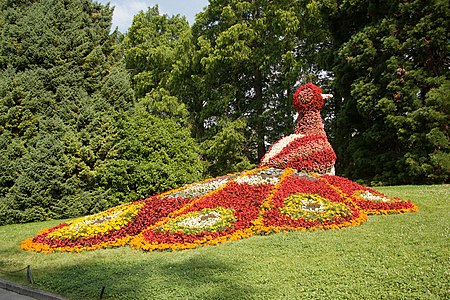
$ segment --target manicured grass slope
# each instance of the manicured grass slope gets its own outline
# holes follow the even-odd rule
[[[295,232],[252,237],[244,240],[191,250],[172,252],[146,252],[134,251],[127,247],[78,253],[63,253],[45,254],[19,250],[20,240],[36,235],[40,229],[56,225],[62,221],[57,221],[0,227],[0,270],[15,270],[30,264],[35,283],[33,287],[53,292],[72,299],[97,299],[102,286],[106,286],[104,299],[319,299],[448,299],[450,287],[448,276],[449,255],[450,185],[433,186],[406,186],[377,188],[383,193],[404,199],[409,198],[421,208],[419,212],[400,215],[380,216],[370,216],[368,222],[360,226],[333,231]],[[0,272],[0,277],[26,285],[25,271],[13,274]]]

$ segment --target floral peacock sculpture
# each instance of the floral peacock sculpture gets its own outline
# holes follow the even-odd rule
[[[259,167],[266,166],[273,167],[278,169],[291,168],[302,171],[323,174],[327,173],[334,175],[334,165],[336,160],[336,156],[333,149],[328,141],[321,118],[320,111],[325,103],[321,89],[313,84],[309,83],[301,87],[295,92],[293,103],[298,113],[298,119],[295,133],[283,138],[276,142],[263,158]]]
[[[40,231],[36,237],[22,241],[21,248],[38,252],[79,251],[129,245],[133,248],[145,250],[185,249],[215,244],[249,237],[253,235],[295,230],[336,229],[348,226],[356,226],[367,220],[367,215],[412,212],[418,209],[412,202],[388,197],[370,188],[362,186],[348,179],[334,175],[335,154],[326,136],[320,114],[325,101],[320,88],[310,83],[298,89],[294,95],[293,104],[299,114],[295,133],[277,141],[263,158],[257,169],[227,175],[192,184],[141,200],[119,206],[101,213],[81,218]]]

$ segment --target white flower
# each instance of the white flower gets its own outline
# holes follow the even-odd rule
[[[366,192],[360,194],[360,197],[366,200],[378,202],[382,202],[387,203],[385,202],[390,202],[390,199],[382,196],[378,196],[373,194],[368,191],[364,191]]]
[[[263,159],[262,164],[264,164],[268,163],[270,159],[271,159],[281,152],[285,147],[295,140],[303,137],[306,135],[300,134],[292,134],[290,135],[282,138],[274,144],[273,145],[269,151],[265,155]]]
[[[335,166],[333,165],[330,171],[326,173],[326,175],[330,175],[334,176],[335,174]]]
[[[239,184],[246,183],[251,185],[264,184],[270,184],[274,185],[278,183],[279,179],[278,177],[263,177],[259,175],[254,175],[252,176],[245,176],[237,179],[235,182]]]
[[[310,199],[306,200],[301,200],[302,204],[302,210],[309,212],[322,212],[324,208],[323,209],[323,204]]]
[[[220,221],[221,216],[219,212],[212,211],[205,214],[200,214],[197,216],[190,217],[183,220],[178,223],[178,226],[182,227],[193,228],[202,228],[209,227],[215,224],[219,221]]]
[[[95,218],[89,217],[91,216],[86,217],[84,221],[76,224],[75,226],[71,226],[73,227],[69,229],[72,230],[77,230],[81,227],[88,226],[94,224],[100,224],[114,219],[124,212],[121,210],[120,210],[115,212],[111,215],[108,215],[102,216]]]
[[[228,178],[220,178],[218,179],[212,180],[205,182],[192,185],[180,191],[179,191],[166,196],[169,197],[188,197],[193,198],[204,195],[212,191],[217,189],[222,186],[226,184],[229,180]]]

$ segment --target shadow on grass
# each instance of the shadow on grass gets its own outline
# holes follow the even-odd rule
[[[25,285],[28,283],[27,278],[27,273],[26,269],[27,267],[27,263],[19,259],[15,258],[15,256],[20,249],[17,245],[16,246],[4,247],[0,250],[0,278],[15,282],[19,284]]]
[[[39,286],[72,299],[98,299],[102,286],[106,286],[103,299],[242,299],[251,297],[255,292],[252,287],[236,279],[236,274],[240,273],[236,267],[223,262],[211,255],[176,253],[147,253],[136,256],[145,258],[139,261],[131,259],[125,260],[121,258],[102,261],[91,259],[83,261],[78,264],[65,265],[53,270],[43,269],[35,280]]]
[[[191,298],[216,299],[242,299],[251,296],[254,292],[252,288],[243,282],[233,280],[233,274],[239,272],[234,267],[211,258],[203,256],[197,256],[178,263],[169,263],[161,266],[160,272],[163,277],[169,280],[169,284],[172,279],[175,279],[178,285],[184,285],[183,289],[189,290],[186,297]]]

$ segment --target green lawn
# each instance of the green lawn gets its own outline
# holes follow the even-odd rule
[[[58,224],[62,221],[4,226],[0,227],[0,278],[26,285],[26,272],[8,273],[3,271],[20,269],[29,264],[35,281],[32,287],[52,292],[71,299],[97,299],[102,286],[106,286],[103,299],[450,299],[449,272],[450,185],[433,186],[404,186],[376,188],[388,195],[410,199],[420,207],[420,212],[400,215],[380,216],[370,216],[369,221],[361,226],[332,231],[283,233],[266,236],[256,236],[245,240],[191,250],[175,252],[146,252],[134,251],[127,247],[89,252],[44,254],[19,250],[19,241],[33,236],[41,229]]]

